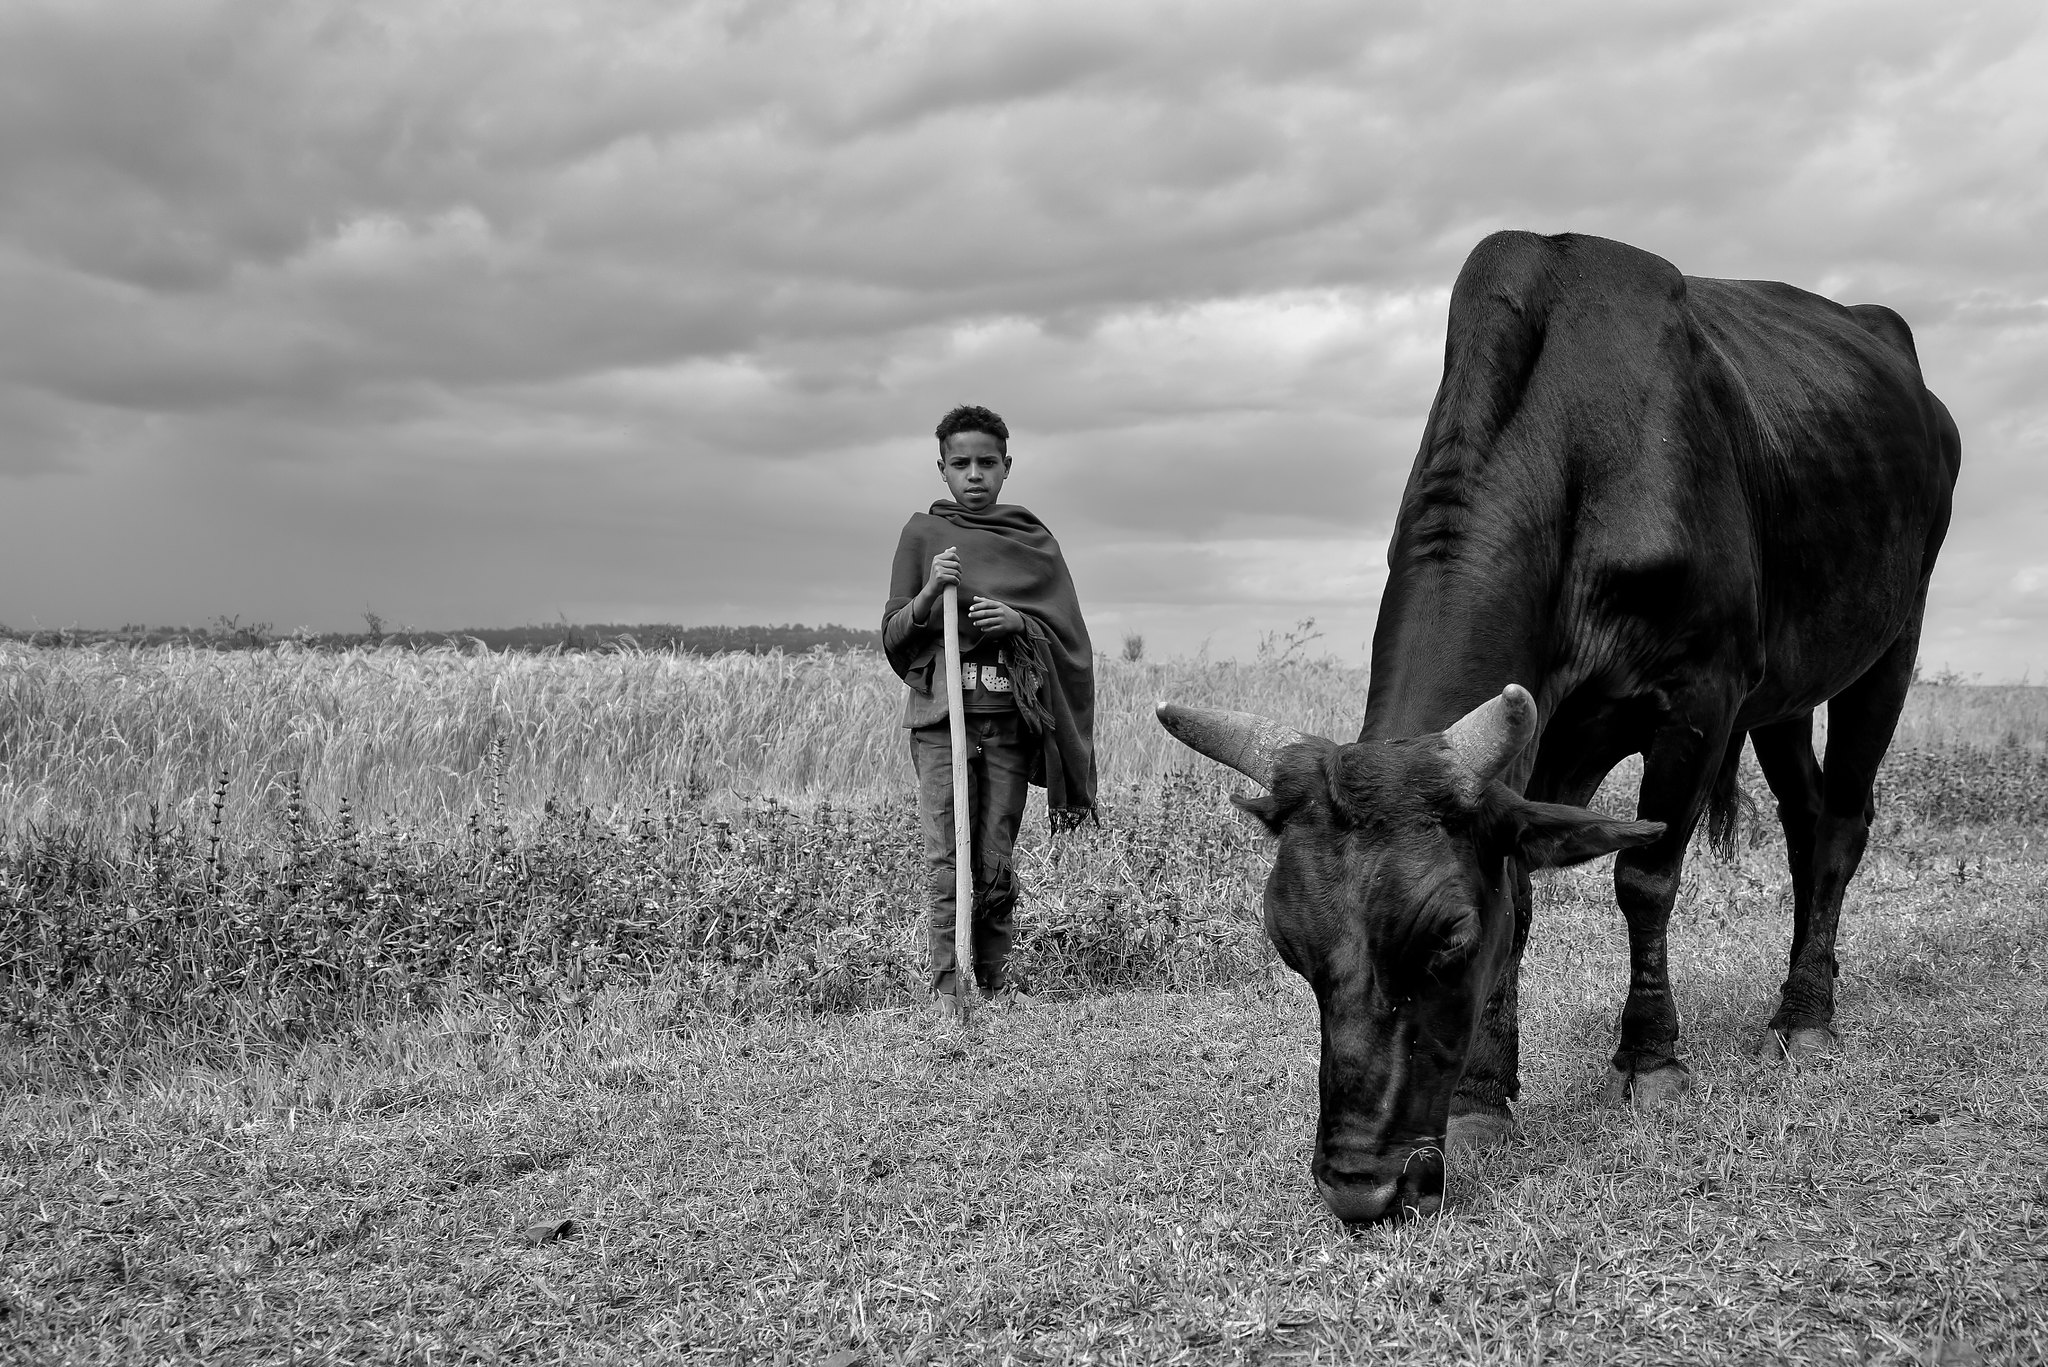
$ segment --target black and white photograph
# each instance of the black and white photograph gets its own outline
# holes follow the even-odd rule
[[[2048,15],[2028,2],[1093,0],[0,0],[0,1361],[34,1364],[1090,1364],[2042,1364],[2048,1356]]]

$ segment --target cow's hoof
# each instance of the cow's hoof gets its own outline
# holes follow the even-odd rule
[[[1445,1145],[1448,1152],[1477,1152],[1506,1145],[1518,1136],[1518,1128],[1511,1117],[1487,1111],[1480,1111],[1451,1116],[1448,1125]]]
[[[1828,1026],[1800,1026],[1787,1030],[1768,1026],[1763,1032],[1756,1047],[1756,1054],[1766,1062],[1799,1065],[1814,1063],[1833,1056],[1839,1051],[1840,1037]]]
[[[1603,1105],[1618,1106],[1629,1100],[1639,1107],[1654,1108],[1675,1105],[1691,1086],[1690,1074],[1682,1064],[1672,1063],[1649,1071],[1628,1072],[1612,1067],[1599,1092],[1599,1100]]]

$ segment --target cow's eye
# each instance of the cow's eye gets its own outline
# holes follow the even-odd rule
[[[1471,918],[1464,918],[1444,936],[1428,962],[1427,971],[1432,977],[1441,977],[1453,971],[1471,957],[1479,941],[1477,923]]]

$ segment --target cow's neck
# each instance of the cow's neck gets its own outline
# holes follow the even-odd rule
[[[1560,547],[1556,534],[1532,526],[1548,519],[1513,519],[1518,533],[1489,545],[1470,535],[1447,547],[1440,543],[1425,547],[1405,517],[1390,553],[1390,575],[1374,635],[1367,707],[1360,738],[1391,740],[1442,729],[1513,682],[1521,684],[1543,699]]]

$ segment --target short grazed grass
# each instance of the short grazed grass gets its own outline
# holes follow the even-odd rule
[[[49,1361],[1092,1362],[2041,1362],[2048,1352],[2048,863],[2021,832],[1901,835],[1871,854],[1857,886],[1843,958],[1840,1058],[1793,1074],[1756,1063],[1745,1048],[1783,971],[1786,884],[1774,849],[1695,866],[1677,917],[1673,960],[1698,1085],[1686,1105],[1655,1115],[1592,1106],[1625,976],[1625,951],[1602,867],[1546,882],[1526,982],[1524,1137],[1506,1150],[1454,1162],[1443,1218],[1348,1238],[1320,1209],[1305,1173],[1314,1110],[1315,1034],[1307,991],[1285,974],[1200,993],[1086,995],[987,1017],[967,1036],[940,1034],[914,1009],[718,1022],[680,1012],[660,983],[610,990],[552,1018],[487,998],[458,998],[419,1018],[229,1059],[167,1039],[108,1058],[12,1048],[0,1058],[0,1356]]]

